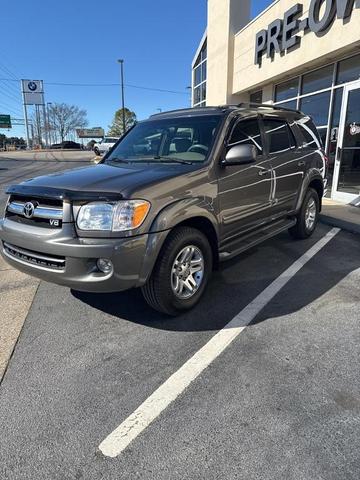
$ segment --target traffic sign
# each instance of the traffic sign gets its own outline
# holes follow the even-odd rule
[[[8,115],[0,114],[0,128],[4,128],[8,129],[12,127],[11,123],[11,119],[10,115]]]

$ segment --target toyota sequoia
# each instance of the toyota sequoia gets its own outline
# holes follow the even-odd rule
[[[36,277],[81,291],[96,292],[114,292],[140,287],[147,302],[158,311],[174,315],[193,307],[203,294],[212,272],[219,264],[285,230],[298,240],[310,237],[316,227],[324,193],[327,162],[318,133],[310,117],[298,111],[268,105],[242,104],[235,106],[207,107],[160,113],[136,124],[106,154],[99,164],[34,178],[8,188],[9,195],[4,216],[0,223],[1,254],[14,267]]]

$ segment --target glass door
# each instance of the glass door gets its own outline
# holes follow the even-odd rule
[[[356,201],[360,202],[360,80],[344,87],[344,93],[340,120],[339,133],[339,140],[336,155],[333,182],[333,190],[332,198],[348,203]]]

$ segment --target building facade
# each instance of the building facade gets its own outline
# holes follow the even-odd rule
[[[360,204],[360,0],[276,0],[254,19],[250,19],[251,0],[208,0],[208,17],[207,28],[195,55],[192,66],[193,74],[193,106],[236,104],[243,102],[268,103],[297,109],[312,116],[322,138],[329,159],[330,173],[328,195],[337,200]]]

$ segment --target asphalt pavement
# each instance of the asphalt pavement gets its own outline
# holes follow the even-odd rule
[[[15,480],[169,479],[356,480],[360,477],[360,378],[360,342],[359,307],[360,259],[359,236],[340,231],[296,273],[233,342],[116,458],[108,458],[98,449],[101,442],[243,309],[330,231],[331,227],[319,225],[313,237],[305,241],[294,241],[285,233],[225,264],[214,274],[204,298],[194,310],[177,318],[169,318],[151,311],[137,290],[115,294],[85,294],[43,282],[38,287],[0,388],[0,478]],[[24,165],[27,174],[38,165]]]

